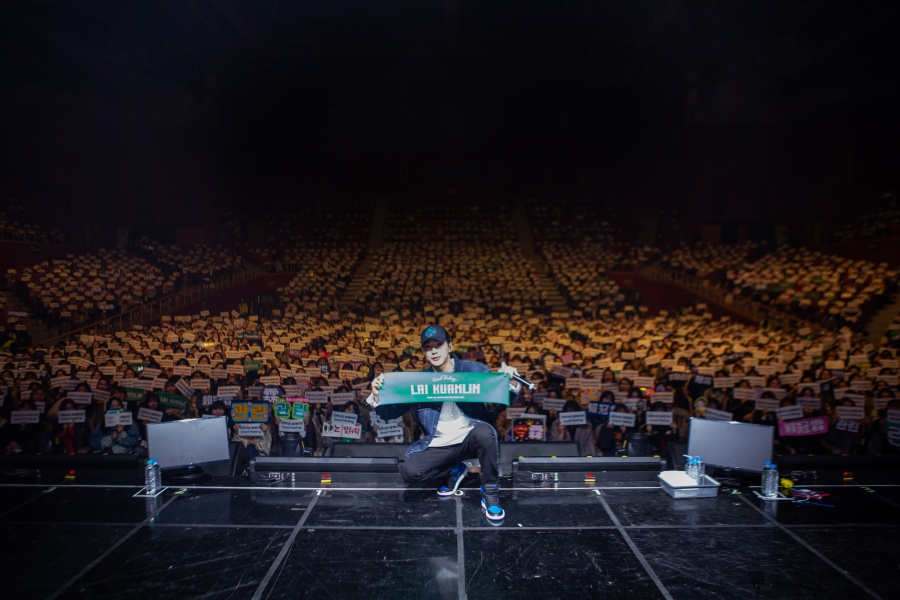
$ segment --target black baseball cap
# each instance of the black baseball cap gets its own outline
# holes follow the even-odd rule
[[[434,340],[441,343],[450,341],[450,335],[444,328],[439,325],[431,325],[424,330],[421,335],[421,346],[423,346],[430,340]]]

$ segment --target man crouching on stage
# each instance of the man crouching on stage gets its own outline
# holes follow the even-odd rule
[[[379,391],[385,382],[383,374],[374,379],[372,385],[373,392],[367,399],[367,403],[374,408],[381,419],[387,420],[399,417],[409,410],[414,410],[427,436],[415,442],[407,449],[405,461],[401,463],[400,472],[402,479],[410,484],[447,477],[447,483],[436,491],[441,497],[454,495],[460,483],[470,468],[462,461],[477,458],[481,466],[482,499],[481,504],[487,518],[493,521],[501,521],[506,516],[499,499],[498,446],[497,433],[493,426],[493,415],[486,404],[473,402],[436,402],[428,403],[379,405]],[[452,352],[453,344],[447,331],[438,324],[425,329],[421,335],[421,347],[429,367],[423,371],[440,372],[492,372],[484,363],[462,360]],[[503,363],[498,371],[511,375],[518,375],[517,370]],[[517,394],[521,388],[519,383],[511,379],[510,392]]]

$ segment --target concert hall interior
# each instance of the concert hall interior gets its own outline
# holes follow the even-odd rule
[[[3,0],[0,4],[0,132],[0,538],[0,595],[5,598],[454,598],[802,598],[895,598],[900,565],[900,165],[897,50],[900,3],[883,0],[718,2],[713,0],[584,1],[366,0]]]

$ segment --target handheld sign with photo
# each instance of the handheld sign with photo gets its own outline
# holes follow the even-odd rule
[[[529,414],[519,417],[513,418],[511,427],[512,435],[512,441],[516,442],[535,441],[543,441],[546,435],[546,419],[545,415]]]

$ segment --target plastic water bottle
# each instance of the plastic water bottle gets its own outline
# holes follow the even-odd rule
[[[764,468],[762,476],[762,493],[765,498],[776,498],[778,495],[779,476],[777,466],[773,463],[767,462]]]
[[[161,467],[159,464],[158,459],[153,459],[154,463],[154,471],[157,491],[160,492],[163,490],[162,478],[161,473]]]
[[[696,459],[695,473],[696,471],[695,477],[698,482],[703,482],[702,481],[705,476],[705,464],[704,464],[701,456],[697,456]]]
[[[686,475],[692,478],[696,478],[695,471],[695,466],[694,457],[689,455],[685,455],[686,459],[685,464],[685,471]]]
[[[145,472],[145,487],[147,495],[155,495],[159,492],[161,480],[160,472],[158,462],[156,459],[149,459],[146,461]]]

